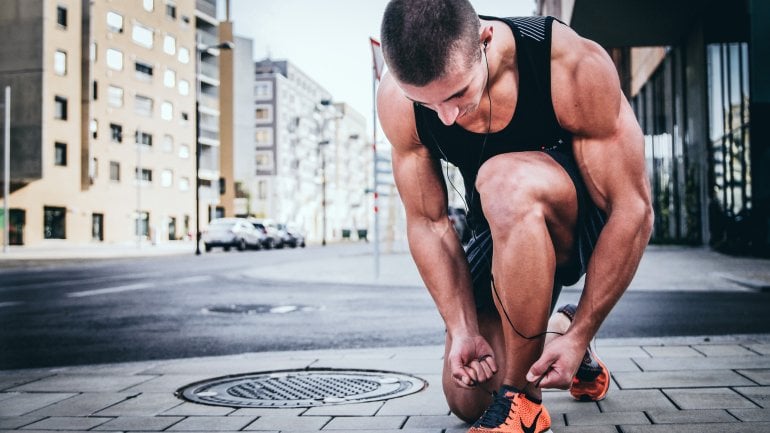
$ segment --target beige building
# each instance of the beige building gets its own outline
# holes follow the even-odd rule
[[[0,85],[12,86],[11,207],[11,241],[15,244],[34,245],[67,240],[75,243],[106,242],[160,241],[185,237],[195,229],[195,170],[196,20],[201,18],[193,0],[105,0],[86,2],[75,0],[1,0],[0,29],[4,35],[13,35],[0,51]]]

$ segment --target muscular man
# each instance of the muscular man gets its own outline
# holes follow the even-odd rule
[[[549,432],[551,419],[542,404],[541,388],[568,388],[580,400],[602,400],[609,384],[609,372],[588,348],[595,334],[632,279],[650,235],[653,220],[644,157],[643,135],[621,90],[616,72],[604,49],[549,16],[504,19],[477,15],[467,0],[391,0],[382,20],[382,45],[389,72],[380,85],[377,102],[381,124],[393,148],[394,176],[405,206],[410,251],[447,327],[443,386],[450,409],[461,418],[474,423],[471,432]],[[458,167],[463,176],[473,236],[465,252],[447,216],[447,191],[440,162],[442,158]],[[572,285],[585,273],[585,284],[578,306],[565,306],[547,324],[562,285]]]

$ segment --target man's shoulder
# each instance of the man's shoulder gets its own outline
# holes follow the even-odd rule
[[[585,129],[593,129],[595,123],[605,124],[612,116],[617,115],[617,106],[620,89],[616,70],[606,51],[599,44],[580,36],[567,25],[554,25],[552,36],[551,65],[551,77],[552,99],[557,117],[562,127],[574,133],[579,133]]]
[[[384,132],[393,145],[397,147],[419,144],[419,140],[416,133],[416,124],[414,112],[413,103],[407,99],[390,74],[386,74],[380,83],[377,95],[377,105],[378,115]]]

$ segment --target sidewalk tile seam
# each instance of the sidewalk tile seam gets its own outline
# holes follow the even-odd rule
[[[755,401],[752,397],[748,395],[743,393],[737,389],[739,387],[728,387],[729,389],[737,394],[750,402],[755,405],[760,409],[764,409],[766,408],[759,403],[760,402]],[[757,388],[761,388],[761,386],[757,386]]]
[[[763,385],[757,382],[757,381],[746,375],[740,372],[742,371],[739,370],[763,370],[761,369],[734,369],[730,371],[732,371],[742,377],[748,380],[753,383],[757,386],[761,386]]]

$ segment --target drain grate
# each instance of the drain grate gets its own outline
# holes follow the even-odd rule
[[[390,399],[418,392],[426,386],[426,382],[414,376],[391,372],[363,370],[337,370],[333,369],[311,370],[289,370],[222,377],[195,383],[182,388],[176,392],[177,396],[191,402],[211,405],[244,408],[264,407],[279,408],[291,408],[366,402]]]
[[[216,305],[204,308],[202,313],[209,314],[213,313],[218,314],[239,314],[246,315],[269,314],[284,314],[296,312],[303,312],[318,311],[317,307],[294,305],[279,305],[257,304],[231,304],[227,305]]]

